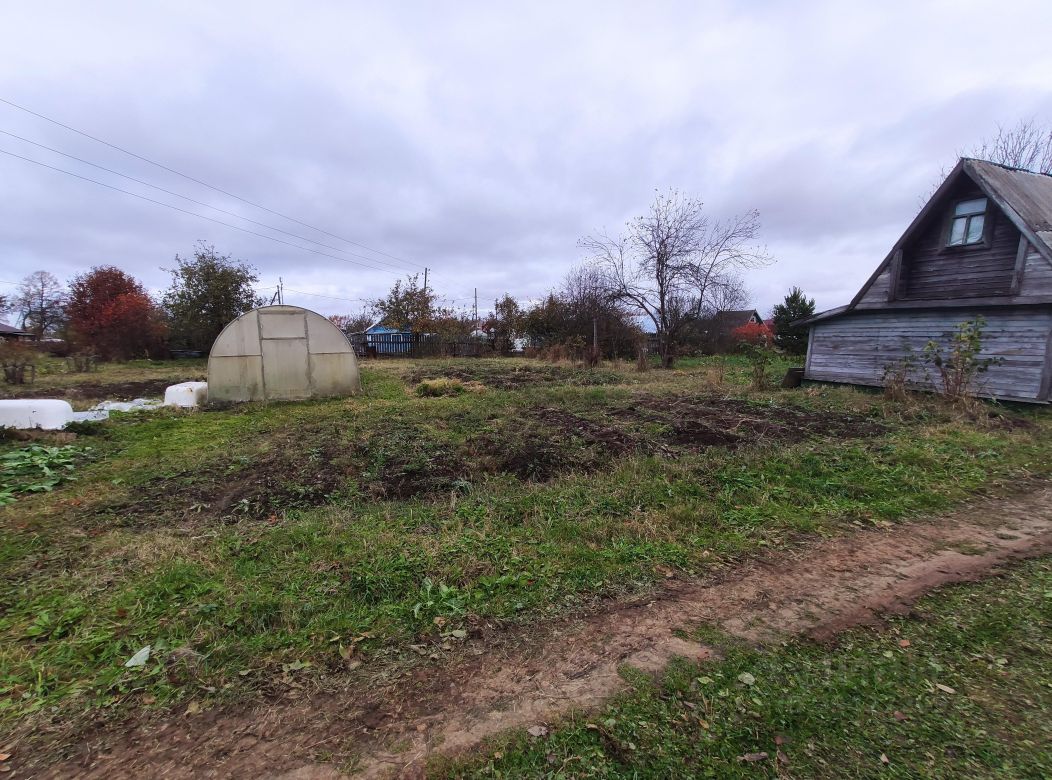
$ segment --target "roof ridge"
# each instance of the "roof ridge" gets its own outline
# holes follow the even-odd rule
[[[1013,172],[1024,173],[1052,178],[1052,173],[1048,173],[1032,170],[1025,168],[976,157],[966,157],[959,158],[962,160],[972,162],[978,162],[994,166]]]

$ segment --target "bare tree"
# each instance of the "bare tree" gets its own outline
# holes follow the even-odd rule
[[[1042,174],[1052,174],[1052,127],[1041,126],[1034,119],[1020,120],[1015,126],[1009,128],[999,125],[997,136],[984,139],[965,155]]]
[[[54,331],[64,320],[65,297],[63,288],[56,277],[45,271],[36,271],[25,277],[20,284],[14,306],[21,314],[21,327],[33,333],[39,338]]]
[[[662,366],[668,368],[674,364],[677,343],[684,327],[703,316],[707,308],[714,305],[719,293],[741,283],[736,282],[740,270],[769,264],[771,260],[765,249],[757,245],[760,226],[758,213],[754,210],[727,220],[712,220],[705,214],[702,201],[671,190],[666,193],[658,193],[648,213],[629,222],[625,232],[615,238],[603,233],[583,238],[580,243],[600,272],[608,295],[615,299],[627,302],[652,323],[658,338]]]

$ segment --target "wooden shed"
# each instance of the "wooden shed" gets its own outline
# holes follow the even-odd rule
[[[996,359],[973,392],[988,398],[1049,403],[1052,386],[1052,177],[965,157],[958,163],[855,297],[847,305],[812,316],[798,323],[810,327],[804,379],[882,387],[886,372],[910,357],[919,360],[928,341],[947,342],[959,323],[984,317],[983,356]],[[928,384],[922,365],[910,374],[916,385]]]

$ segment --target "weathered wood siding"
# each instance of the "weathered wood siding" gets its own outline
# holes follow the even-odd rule
[[[872,285],[868,288],[859,300],[858,306],[882,306],[887,304],[890,285],[891,275],[891,268],[885,268],[873,281]]]
[[[1031,249],[1026,258],[1019,295],[1023,296],[1052,296],[1052,263],[1050,263],[1036,251]]]
[[[1020,234],[1015,226],[991,200],[987,212],[986,241],[980,244],[957,247],[945,246],[949,215],[954,203],[962,199],[984,196],[980,189],[966,177],[962,177],[960,184],[951,191],[913,238],[903,246],[902,264],[896,298],[902,300],[929,300],[1010,295]]]
[[[885,371],[911,355],[917,365],[910,376],[916,384],[931,386],[924,375],[923,350],[929,339],[947,343],[958,324],[981,315],[986,319],[983,357],[998,357],[1002,362],[980,376],[979,394],[988,397],[1044,401],[1049,399],[1045,379],[1047,356],[1052,329],[1052,306],[1046,307],[1009,307],[982,310],[950,309],[923,311],[870,311],[853,313],[813,324],[804,378],[813,380],[883,387]]]

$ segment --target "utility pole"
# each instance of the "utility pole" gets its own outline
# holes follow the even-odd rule
[[[477,287],[474,290],[474,300],[473,311],[475,323],[475,330],[477,331],[479,328],[478,307]]]
[[[424,269],[424,290],[426,294],[428,287],[428,270],[429,270],[426,266]]]
[[[283,305],[283,279],[279,276],[278,295],[278,301],[279,305]]]

